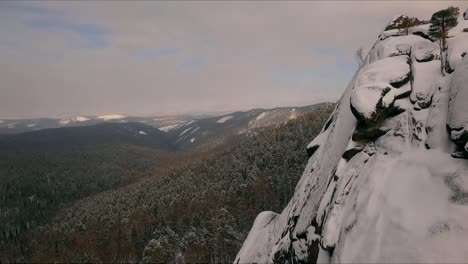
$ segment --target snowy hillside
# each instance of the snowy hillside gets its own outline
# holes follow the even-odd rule
[[[221,116],[198,119],[194,119],[163,127],[159,127],[160,130],[165,132],[180,146],[185,149],[199,146],[216,140],[221,141],[229,137],[256,131],[256,129],[280,125],[303,114],[311,112],[321,107],[332,105],[331,103],[321,103],[308,106],[298,107],[284,107],[269,109],[254,109],[243,112],[236,112]]]
[[[226,115],[220,116],[216,114],[198,114],[167,116],[148,116],[144,117],[134,116],[128,116],[120,114],[109,114],[97,116],[73,116],[61,118],[10,119],[4,119],[0,120],[0,135],[21,133],[53,128],[73,127],[94,125],[107,122],[118,123],[127,123],[136,122],[145,124],[151,126],[169,134],[179,141],[180,144],[192,147],[194,141],[201,143],[215,135],[220,133],[225,135],[230,134],[237,134],[268,126],[279,125],[297,117],[302,114],[310,112],[321,106],[318,104],[300,107],[281,107],[270,109],[253,109],[248,111],[231,113]],[[192,137],[187,137],[197,131],[199,132]],[[182,134],[183,130],[190,128],[191,129]]]
[[[399,34],[398,30],[390,30],[382,33],[368,55],[365,63],[354,76],[321,133],[308,147],[310,158],[303,174],[288,205],[281,213],[265,212],[259,214],[242,248],[236,258],[235,263],[316,263],[376,263],[399,262],[411,263],[446,262],[465,262],[468,258],[468,169],[468,76],[468,33],[463,30],[468,27],[468,21],[459,20],[459,25],[450,31],[444,77],[440,70],[439,46],[427,36],[428,24],[414,27],[408,36]]]

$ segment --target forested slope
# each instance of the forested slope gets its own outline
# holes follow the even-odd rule
[[[9,252],[9,257],[37,262],[54,260],[67,262],[74,261],[102,261],[106,262],[127,261],[138,261],[151,262],[174,261],[176,256],[183,257],[186,261],[209,262],[227,262],[233,260],[257,213],[263,210],[278,210],[286,205],[298,180],[298,176],[306,164],[307,154],[304,147],[308,138],[316,136],[331,112],[333,105],[328,105],[320,109],[300,117],[276,128],[268,128],[237,137],[233,146],[215,155],[203,155],[187,165],[164,174],[146,178],[134,184],[86,198],[59,213],[51,224],[36,230],[34,236],[29,237],[26,243],[19,241],[9,244],[17,250]]]

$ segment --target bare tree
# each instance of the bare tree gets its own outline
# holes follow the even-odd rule
[[[365,58],[364,51],[362,47],[360,47],[356,50],[355,54],[359,67],[363,66],[364,64]]]

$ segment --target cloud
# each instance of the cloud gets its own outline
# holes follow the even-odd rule
[[[381,2],[279,1],[268,2],[258,1],[193,1],[143,1],[139,2],[119,1],[114,2],[100,1],[51,1],[47,2],[0,2],[0,77],[2,81],[0,101],[0,117],[58,116],[118,112],[133,114],[160,114],[193,111],[205,111],[304,104],[338,99],[355,70],[354,51],[361,46],[369,48],[389,20],[402,13],[426,19],[437,10],[454,4],[466,9],[466,2],[418,2],[388,1]]]
[[[107,36],[108,32],[103,28],[97,25],[89,24],[78,24],[64,20],[56,19],[37,19],[30,22],[30,26],[35,29],[44,30],[52,30],[50,31],[58,30],[69,31],[78,34],[80,38],[84,39],[85,46],[89,48],[103,48],[109,46],[109,41],[107,40]]]

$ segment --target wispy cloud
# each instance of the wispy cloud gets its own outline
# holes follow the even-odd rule
[[[74,33],[84,40],[83,42],[85,47],[90,48],[103,48],[109,46],[109,42],[108,38],[109,32],[101,26],[93,24],[84,24],[76,23],[59,18],[54,19],[36,19],[29,22],[30,26],[35,29],[44,30],[49,30],[66,31]]]
[[[51,14],[53,13],[51,9],[34,4],[30,2],[23,2],[19,1],[15,2],[9,1],[4,1],[0,2],[0,11],[6,12],[25,13],[40,15],[46,15]]]
[[[91,114],[98,112],[165,113],[290,105],[337,99],[357,67],[353,52],[359,47],[369,48],[389,20],[396,15],[403,14],[427,19],[437,10],[453,5],[466,9],[466,2],[429,1],[381,1],[377,3],[369,1],[115,1],[0,1],[0,78],[2,82],[0,101],[1,117],[54,116],[60,115]]]
[[[0,12],[6,13],[15,14],[22,18],[23,22],[31,27],[32,29],[46,31],[60,31],[75,34],[81,40],[80,47],[93,48],[103,48],[109,46],[109,34],[111,33],[102,26],[96,24],[77,22],[72,19],[69,14],[60,9],[56,9],[46,6],[42,6],[32,2],[2,2],[0,5]],[[76,47],[78,43],[71,43]]]

